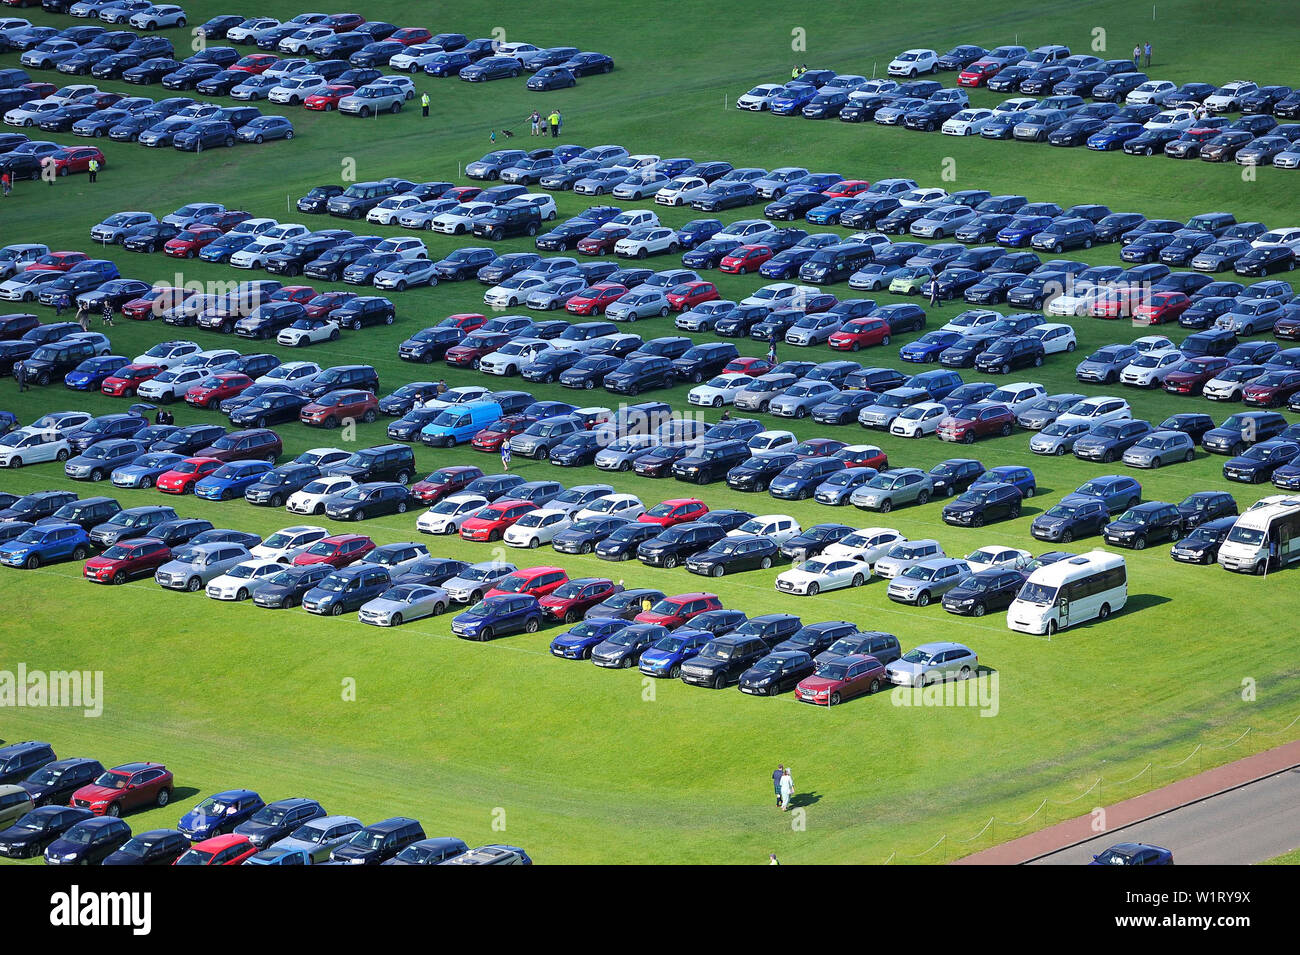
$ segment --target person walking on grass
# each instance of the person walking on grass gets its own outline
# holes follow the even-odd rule
[[[88,164],[88,181],[93,184],[97,182],[97,176],[100,166],[100,165],[97,159],[91,159]]]
[[[3,198],[8,198],[12,190],[12,178],[10,172],[5,172],[0,177],[0,188],[2,188],[3,194]]]
[[[500,454],[503,472],[509,473],[512,454],[509,439],[501,441]]]
[[[104,327],[114,327],[114,310],[110,300],[105,299],[102,308],[102,319]]]
[[[531,135],[535,137],[541,135],[542,116],[538,110],[534,109],[530,115],[529,120],[531,127]]]
[[[547,119],[548,124],[550,128],[552,138],[558,138],[559,133],[560,119],[558,110],[553,110]]]
[[[1151,66],[1152,47],[1150,42],[1148,40],[1144,45],[1144,66],[1148,68]]]
[[[793,784],[790,769],[786,767],[781,778],[780,783],[781,807],[782,811],[788,811],[790,807],[790,802],[793,792]]]
[[[781,865],[775,853],[769,853],[769,865]]]
[[[1141,48],[1136,44],[1132,52],[1132,57],[1135,69],[1139,67],[1140,64]]]
[[[932,275],[930,282],[929,303],[932,308],[937,309],[941,307],[942,302],[937,277]]]
[[[783,765],[779,764],[772,774],[772,779],[775,799],[777,806],[781,806],[781,781],[785,773],[785,769]]]
[[[14,366],[13,371],[14,377],[18,385],[18,389],[19,393],[29,390],[26,371],[25,367],[23,362],[17,362]]]
[[[429,116],[430,98],[427,92],[423,92],[421,95],[422,118],[428,118]]]

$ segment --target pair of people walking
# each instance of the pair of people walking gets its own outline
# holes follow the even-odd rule
[[[793,792],[793,783],[790,769],[781,763],[772,774],[774,793],[778,807],[784,811],[788,811]]]
[[[1146,42],[1142,46],[1137,45],[1133,48],[1132,57],[1135,68],[1140,65],[1140,60],[1145,59],[1144,67],[1150,67],[1151,63],[1152,47],[1150,42]]]

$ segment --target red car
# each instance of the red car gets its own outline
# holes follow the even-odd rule
[[[432,35],[431,31],[425,28],[415,27],[408,27],[399,29],[389,36],[387,40],[399,42],[407,46],[423,43],[431,39]]]
[[[77,102],[93,106],[97,109],[105,109],[115,104],[120,100],[124,98],[123,94],[114,92],[104,91],[99,91],[94,93],[88,94],[77,98]]]
[[[43,162],[52,165],[57,175],[61,177],[74,173],[88,172],[90,162],[95,159],[99,164],[99,171],[103,171],[106,166],[106,160],[101,150],[96,147],[84,147],[76,146],[63,148],[57,152],[49,154]]]
[[[214,457],[224,462],[240,460],[264,460],[274,463],[283,451],[281,439],[277,433],[271,430],[254,428],[230,432],[216,439],[213,444],[199,450],[196,456]]]
[[[437,324],[442,327],[455,327],[467,334],[476,330],[486,323],[487,319],[486,315],[478,313],[458,313],[447,316]]]
[[[101,774],[94,782],[78,789],[73,793],[69,805],[90,810],[96,815],[120,816],[133,809],[155,806],[162,807],[170,801],[173,788],[173,775],[164,765],[150,762],[133,762],[114,767]]]
[[[320,111],[331,111],[337,109],[340,100],[355,93],[356,87],[348,84],[332,84],[327,86],[321,91],[310,95],[303,101],[303,105],[306,109]]]
[[[482,187],[472,186],[458,186],[449,190],[440,197],[444,199],[454,199],[458,202],[466,202],[476,197],[483,191]]]
[[[267,301],[272,302],[280,302],[289,301],[305,305],[318,296],[315,289],[309,286],[301,285],[293,285],[280,288],[270,295]]]
[[[226,462],[213,457],[191,457],[185,459],[158,477],[157,486],[160,491],[171,494],[183,494],[191,492],[195,483],[219,469]]]
[[[358,389],[340,389],[326,394],[302,407],[298,418],[303,424],[331,429],[349,421],[373,422],[378,417],[378,398],[371,392]]]
[[[87,253],[72,251],[57,251],[42,256],[28,266],[25,271],[40,271],[44,270],[66,272],[89,259]]]
[[[616,301],[628,292],[627,286],[615,283],[602,282],[588,288],[567,300],[564,306],[569,313],[580,315],[601,315],[609,305]]]
[[[194,292],[181,288],[156,286],[138,298],[130,300],[122,305],[121,310],[124,317],[136,320],[153,320],[160,312],[180,304]]]
[[[1145,297],[1143,290],[1139,287],[1124,286],[1110,290],[1090,306],[1089,312],[1092,317],[1107,319],[1116,319],[1129,317],[1135,308],[1140,305]]]
[[[354,31],[362,24],[366,22],[366,17],[353,13],[340,13],[331,15],[319,25],[333,29],[336,34]]]
[[[838,451],[833,455],[840,460],[844,461],[847,468],[866,467],[882,470],[888,468],[888,455],[878,447],[870,445],[851,445]]]
[[[801,680],[795,690],[795,698],[801,701],[821,705],[838,705],[843,701],[859,695],[873,694],[889,684],[885,667],[876,657],[863,654],[852,654],[841,657],[832,658],[818,665],[814,674]]]
[[[718,299],[720,295],[716,287],[712,282],[704,281],[692,281],[673,287],[666,296],[670,306],[674,311],[681,311],[688,310],[706,302]]]
[[[220,372],[202,380],[187,391],[184,401],[195,407],[212,409],[227,398],[236,396],[253,384],[253,379],[241,373]]]
[[[245,220],[252,218],[252,213],[241,210],[228,210],[222,212],[209,214],[201,217],[197,220],[197,224],[211,225],[219,229],[222,233],[226,233]]]
[[[891,329],[887,319],[872,317],[860,317],[847,322],[828,339],[828,345],[835,350],[855,352],[862,348],[889,344],[891,337]]]
[[[163,251],[168,256],[180,258],[195,258],[203,248],[223,235],[220,229],[213,226],[208,226],[195,224],[188,227],[164,244]]]
[[[755,377],[761,376],[772,370],[774,366],[768,359],[761,357],[754,357],[742,356],[731,360],[721,370],[720,375],[749,375]]]
[[[856,196],[867,191],[872,183],[864,180],[843,180],[822,191],[824,195],[830,198],[847,198]]]
[[[347,291],[327,291],[317,295],[304,304],[307,316],[312,318],[324,317],[334,310],[339,308],[347,302],[357,297],[358,293]]]
[[[28,100],[43,99],[55,93],[57,89],[56,85],[46,82],[40,82],[38,81],[21,84],[20,89],[26,90],[30,95]]]
[[[172,864],[176,866],[216,866],[239,865],[260,850],[246,836],[232,833],[218,836],[195,843],[175,860]]]
[[[563,568],[549,566],[522,568],[502,578],[484,595],[490,597],[517,594],[542,598],[554,592],[569,580],[567,573]]]
[[[521,414],[503,417],[475,434],[470,443],[475,449],[490,452],[499,452],[502,444],[525,430],[538,419],[534,416]]]
[[[509,341],[511,336],[505,333],[491,333],[487,334],[470,334],[461,343],[450,348],[445,352],[444,360],[449,366],[478,368],[480,360],[493,352]]]
[[[700,592],[695,592],[664,597],[649,610],[637,614],[634,618],[635,623],[657,624],[672,629],[680,626],[699,614],[711,610],[723,609],[721,599],[715,594]]]
[[[700,499],[695,498],[668,499],[640,514],[637,520],[641,523],[655,524],[665,528],[678,524],[697,520],[710,510]]]
[[[942,440],[971,444],[978,438],[992,435],[1009,436],[1015,425],[1015,415],[1010,407],[999,402],[986,402],[980,401],[962,408],[959,413],[945,417],[939,423],[936,434]]]
[[[823,438],[812,438],[800,443],[788,450],[793,453],[801,460],[814,457],[833,457],[841,450],[846,447],[846,443],[835,439]]]
[[[734,274],[743,274],[756,271],[775,254],[771,247],[759,244],[739,246],[721,259],[718,265],[718,270],[725,273]]]
[[[459,529],[461,538],[468,541],[492,542],[500,539],[505,530],[518,521],[526,513],[538,508],[533,502],[507,499],[503,501],[497,501],[484,508],[476,515],[466,520]]]
[[[1182,395],[1200,395],[1206,383],[1234,363],[1225,357],[1202,356],[1189,359],[1176,366],[1165,378],[1162,384],[1163,389],[1168,393]]]
[[[112,375],[104,379],[101,385],[101,392],[106,395],[117,397],[129,397],[135,395],[141,383],[153,378],[164,370],[163,366],[132,363],[120,368]]]
[[[585,255],[606,255],[613,254],[615,244],[621,239],[631,234],[632,229],[622,226],[611,226],[605,225],[598,229],[590,235],[580,240],[576,247],[577,251]]]
[[[107,584],[122,584],[133,578],[151,576],[158,567],[170,560],[171,549],[160,540],[148,538],[128,540],[112,545],[102,554],[92,558],[83,565],[83,576],[89,581]]]
[[[1173,291],[1155,292],[1132,308],[1132,319],[1135,324],[1144,324],[1153,325],[1168,322],[1177,322],[1179,317],[1192,303],[1190,298],[1185,293]]]
[[[260,75],[279,62],[280,58],[272,54],[262,53],[253,53],[245,56],[227,68],[228,70],[242,72],[252,75]]]
[[[296,567],[317,564],[327,564],[337,569],[347,566],[359,560],[375,548],[375,544],[369,536],[345,533],[324,538],[315,543],[305,551],[295,556],[293,563]]]
[[[995,61],[979,60],[968,66],[960,72],[957,78],[957,85],[964,87],[974,88],[985,84],[1002,69],[1002,64]]]
[[[1279,407],[1287,403],[1290,397],[1300,391],[1300,371],[1282,370],[1276,370],[1267,372],[1243,387],[1242,394],[1242,401],[1244,405],[1264,408]]]
[[[423,503],[434,504],[448,496],[458,493],[475,480],[484,476],[483,470],[476,466],[466,466],[462,465],[442,468],[428,475],[424,480],[414,483],[411,488],[412,495]]]
[[[582,619],[587,609],[620,592],[623,588],[607,578],[585,577],[571,579],[548,595],[540,598],[539,603],[545,617],[550,621],[574,623]]]

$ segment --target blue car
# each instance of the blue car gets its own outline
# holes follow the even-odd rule
[[[260,851],[242,862],[246,865],[309,865],[312,861],[311,856],[305,849],[290,847],[271,847]]]
[[[510,594],[488,597],[453,618],[451,625],[452,633],[462,638],[486,641],[498,636],[520,632],[534,633],[541,628],[543,613],[536,597],[528,595]]]
[[[292,139],[294,135],[294,129],[292,124],[286,117],[273,115],[257,116],[236,132],[236,138],[243,142],[250,142],[260,144],[267,140],[280,139]]]
[[[1008,483],[1017,487],[1025,498],[1033,497],[1037,489],[1035,476],[1029,468],[1021,466],[1008,465],[993,467],[983,472],[972,484],[971,488],[1002,483]]]
[[[1270,439],[1256,444],[1240,455],[1229,459],[1223,466],[1222,473],[1226,480],[1248,483],[1259,483],[1270,479],[1277,470],[1297,460],[1300,455],[1300,442],[1284,439]]]
[[[1045,216],[1022,216],[1015,219],[996,234],[995,240],[998,245],[1006,247],[1021,247],[1028,246],[1032,237],[1052,223],[1052,219]]]
[[[900,360],[921,363],[930,363],[937,362],[940,354],[963,337],[960,332],[939,330],[927,333],[915,341],[901,347],[899,351]]]
[[[550,644],[550,650],[553,655],[567,659],[580,660],[589,658],[592,648],[601,643],[614,633],[630,625],[630,620],[611,618],[593,618],[584,620],[569,630],[555,637]]]
[[[159,476],[184,460],[184,455],[168,452],[149,452],[137,458],[128,464],[117,467],[111,473],[112,483],[117,487],[146,489],[152,487]]]
[[[723,223],[717,219],[696,219],[688,222],[677,231],[676,239],[679,246],[686,250],[693,249],[702,242],[709,239],[723,228]]]
[[[642,652],[638,665],[641,672],[651,676],[678,680],[682,663],[698,654],[705,644],[715,638],[715,634],[707,630],[682,627],[658,640]]]
[[[133,462],[148,450],[142,442],[125,438],[113,438],[95,443],[79,454],[66,461],[64,467],[66,476],[75,480],[88,480],[97,482],[109,477],[114,469]]]
[[[781,251],[760,266],[759,273],[763,277],[776,280],[789,279],[795,278],[798,274],[800,267],[812,257],[817,250],[809,247],[797,247]]]
[[[196,842],[232,832],[236,825],[247,820],[266,804],[257,792],[245,789],[237,789],[215,793],[181,816],[177,829],[192,842]]]
[[[705,269],[716,268],[724,257],[744,243],[740,240],[732,238],[721,239],[711,238],[702,242],[694,248],[684,253],[682,257],[682,262],[685,267],[696,269]]]
[[[1089,865],[1170,865],[1174,864],[1172,852],[1167,848],[1139,843],[1119,843],[1094,856]]]
[[[270,462],[262,461],[242,460],[228,463],[194,485],[194,495],[202,499],[218,501],[241,497],[247,489],[260,480],[273,466]]]
[[[1137,479],[1122,475],[1104,475],[1090,480],[1078,487],[1072,495],[1067,495],[1064,501],[1076,496],[1096,498],[1102,500],[1111,516],[1119,513],[1141,502],[1142,488]]]
[[[855,197],[833,197],[805,213],[805,218],[809,223],[818,225],[837,224],[841,213],[855,202]]]
[[[219,263],[228,262],[233,254],[241,250],[256,240],[258,236],[248,233],[241,233],[229,232],[205,246],[197,255],[201,261]]]
[[[769,103],[770,112],[774,115],[799,115],[804,105],[808,104],[817,93],[817,89],[810,84],[796,83],[790,83],[776,96]]]
[[[119,817],[103,816],[85,820],[75,825],[44,849],[44,860],[47,865],[97,865],[131,838],[131,827]]]
[[[89,358],[83,361],[75,368],[64,376],[65,385],[70,389],[82,391],[99,391],[104,380],[125,365],[130,363],[130,359],[119,355],[108,355]]]
[[[816,487],[813,497],[818,503],[834,506],[840,506],[848,504],[853,492],[876,476],[878,472],[875,468],[866,467],[842,468],[833,474]]]
[[[1121,149],[1125,142],[1141,134],[1144,129],[1143,125],[1138,123],[1112,123],[1087,138],[1086,142],[1086,148],[1099,151],[1111,151]]]

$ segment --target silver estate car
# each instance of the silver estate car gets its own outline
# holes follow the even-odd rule
[[[849,502],[859,508],[887,513],[897,506],[910,503],[922,505],[928,502],[933,493],[933,482],[929,473],[916,468],[898,468],[882,472],[854,492]]]
[[[248,549],[241,545],[230,543],[214,543],[185,546],[174,551],[171,560],[159,567],[155,574],[155,581],[161,586],[169,589],[196,592],[206,586],[209,582],[241,562],[252,559]]]
[[[923,607],[928,606],[934,598],[940,597],[970,576],[971,569],[965,560],[941,557],[928,559],[912,565],[892,580],[888,586],[887,595],[891,600]]]
[[[886,674],[892,683],[903,686],[920,687],[933,683],[957,679],[967,679],[978,674],[978,659],[976,653],[962,644],[947,642],[935,642],[917,646],[886,667]]]

